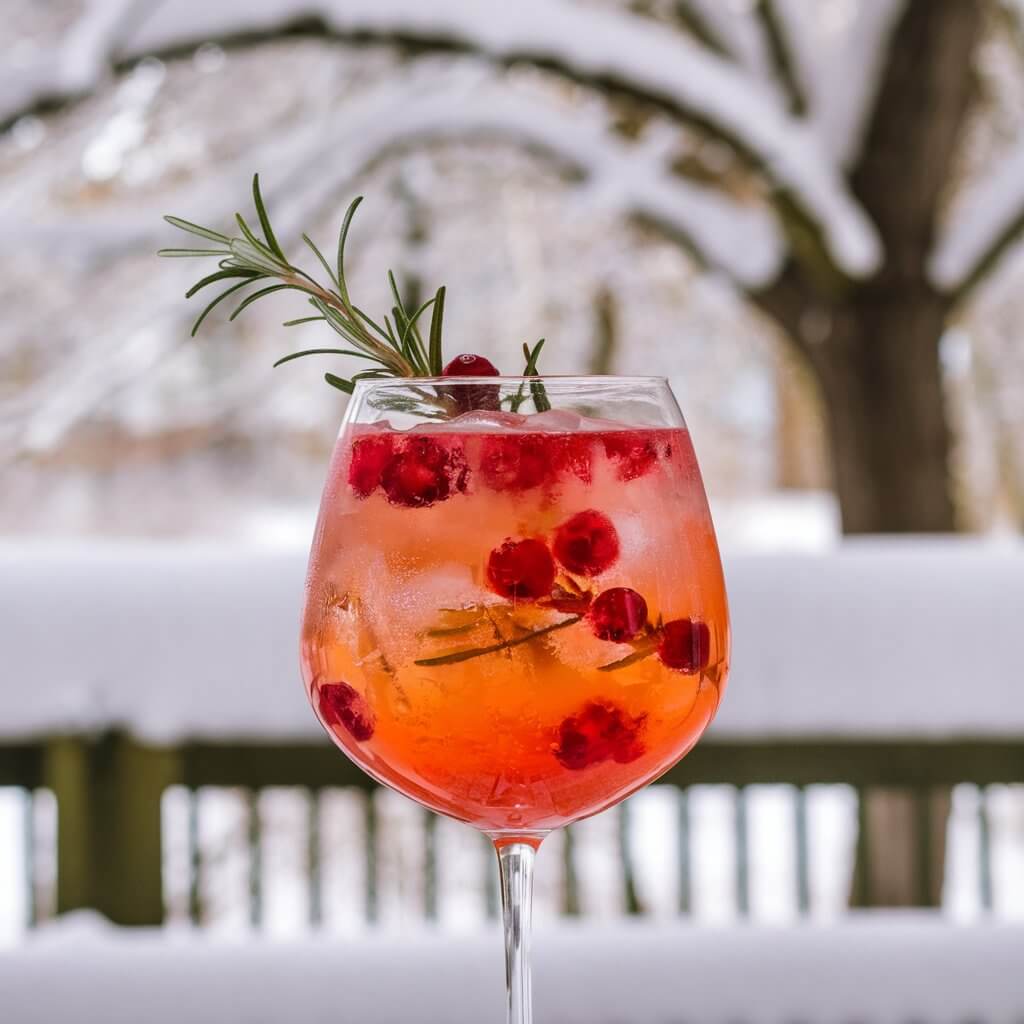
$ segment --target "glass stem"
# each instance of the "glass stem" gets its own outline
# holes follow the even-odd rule
[[[529,951],[531,926],[534,868],[536,844],[524,841],[497,841],[496,846],[500,868],[506,964],[508,1024],[532,1024],[532,1002]]]

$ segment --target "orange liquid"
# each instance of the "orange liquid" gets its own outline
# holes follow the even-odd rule
[[[324,495],[311,558],[301,651],[307,694],[335,743],[373,777],[433,809],[492,833],[539,833],[598,812],[658,777],[693,746],[715,713],[726,681],[729,651],[727,608],[719,555],[689,436],[684,430],[653,429],[566,434],[400,433],[357,429],[339,440]],[[553,597],[521,592],[547,583],[543,565],[513,594],[493,575],[493,557],[506,541],[537,540],[530,553],[557,552],[568,519],[594,509],[611,525],[614,538],[583,567],[567,555],[572,571],[553,556]],[[602,638],[595,600],[610,588],[629,588],[646,602],[646,621],[628,619]],[[682,656],[665,649],[665,623],[682,621],[692,641]],[[412,438],[431,440],[399,468],[387,460]],[[368,461],[354,446],[367,439],[382,446]],[[467,652],[499,648],[460,660]],[[623,667],[606,668],[633,655]]]

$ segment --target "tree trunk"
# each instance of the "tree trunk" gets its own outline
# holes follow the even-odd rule
[[[791,263],[771,288],[755,298],[785,328],[811,365],[822,388],[835,484],[845,534],[954,531],[955,527],[950,460],[951,437],[946,415],[938,347],[949,311],[949,299],[932,290],[926,272],[941,206],[974,88],[972,65],[986,5],[972,0],[908,0],[890,41],[883,70],[858,157],[849,175],[852,190],[879,230],[886,263],[871,281],[838,289],[821,283],[814,266]],[[886,905],[936,904],[941,893],[941,869],[914,881],[914,866],[923,863],[909,801],[899,794],[868,791],[861,821],[885,823],[872,831],[868,861],[861,844],[855,876],[855,894]],[[937,795],[940,814],[931,833],[936,864],[943,864],[945,794]]]
[[[951,441],[946,414],[939,356],[939,342],[948,310],[945,300],[926,290],[908,288],[896,294],[869,287],[858,293],[856,300],[836,314],[829,339],[809,351],[822,389],[829,431],[834,476],[844,534],[954,531],[955,527],[949,462]]]

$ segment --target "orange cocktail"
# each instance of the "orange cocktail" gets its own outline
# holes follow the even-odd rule
[[[717,708],[727,673],[729,642],[726,602],[718,551],[689,435],[683,427],[637,427],[552,413],[529,416],[470,413],[447,422],[395,430],[384,424],[354,425],[338,439],[312,551],[302,642],[302,664],[310,701],[335,742],[371,775],[430,807],[495,835],[541,834],[609,806],[661,774],[695,744]]]

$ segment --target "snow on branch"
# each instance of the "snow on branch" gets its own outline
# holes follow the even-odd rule
[[[773,74],[772,61],[765,38],[755,20],[733,9],[719,0],[679,0],[676,6],[680,17],[697,36],[708,45],[729,57],[751,74],[773,87],[772,78]]]
[[[818,0],[773,0],[772,7],[793,65],[792,69],[807,103],[806,115],[825,153],[840,166],[849,166],[858,154],[866,115],[875,94],[885,61],[887,43],[907,0],[861,0],[853,5],[823,4]]]
[[[590,82],[611,83],[711,129],[749,157],[821,232],[832,259],[841,271],[853,277],[869,275],[881,261],[878,235],[808,127],[782,109],[773,90],[740,68],[663,25],[617,11],[588,8],[563,0],[520,0],[514,5],[483,4],[472,0],[312,0],[301,8],[304,17],[315,16],[338,36],[407,41],[470,50],[504,61],[520,59],[538,62],[571,77]],[[161,5],[122,42],[116,55],[122,60],[176,49],[206,41],[275,31],[295,22],[297,10],[292,0],[179,0]]]
[[[160,198],[161,210],[151,204],[133,204],[119,214],[69,215],[64,211],[58,224],[48,225],[35,216],[20,224],[7,218],[4,228],[6,236],[44,241],[60,236],[72,247],[93,247],[92,255],[155,241],[165,231],[159,217],[166,206],[185,211],[193,219],[217,221],[223,214],[223,196],[234,181],[243,179],[251,165],[262,172],[268,199],[279,201],[275,217],[283,236],[298,236],[321,206],[390,150],[443,139],[499,138],[542,151],[584,181],[585,198],[597,206],[648,221],[670,235],[685,239],[705,264],[728,275],[742,287],[755,288],[767,284],[782,263],[782,237],[773,214],[759,204],[743,205],[718,190],[679,178],[667,170],[670,149],[661,138],[632,144],[611,134],[599,108],[578,109],[550,102],[534,92],[516,92],[498,82],[481,83],[479,74],[452,76],[431,88],[426,75],[414,76],[411,82],[391,83],[357,99],[327,130],[322,124],[301,126],[288,138],[246,155],[202,183]]]
[[[1024,145],[1019,145],[988,174],[968,185],[963,195],[959,197],[940,234],[930,259],[929,272],[934,285],[944,291],[961,295],[966,294],[987,272],[1024,229]]]
[[[44,49],[35,61],[23,67],[9,66],[0,72],[0,124],[48,99],[64,98],[84,93],[95,87],[109,68],[109,58],[127,19],[138,4],[138,0],[92,0],[56,49]]]

